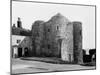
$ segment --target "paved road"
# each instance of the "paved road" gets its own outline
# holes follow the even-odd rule
[[[95,69],[95,67],[91,66],[93,67],[89,66],[82,66],[78,65],[66,64],[55,64],[42,62],[36,61],[32,61],[17,59],[12,59],[12,74],[25,73],[31,73],[44,72],[58,71],[69,70],[74,70],[87,69]]]

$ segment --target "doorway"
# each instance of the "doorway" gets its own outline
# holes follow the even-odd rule
[[[58,49],[59,53],[58,57],[61,58],[61,47],[62,39],[58,39]]]
[[[25,53],[25,57],[29,56],[28,50],[27,46],[26,48],[24,48]]]
[[[18,48],[18,57],[22,57],[22,48]]]

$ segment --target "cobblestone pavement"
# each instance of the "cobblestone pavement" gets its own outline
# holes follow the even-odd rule
[[[80,70],[91,69],[95,69],[95,66],[83,66],[72,64],[74,65],[70,64],[56,64],[48,63],[37,61],[36,61],[22,60],[18,58],[19,59],[12,59],[12,74],[26,73],[31,73],[44,72],[60,71],[64,71],[67,70],[65,71],[72,70]]]

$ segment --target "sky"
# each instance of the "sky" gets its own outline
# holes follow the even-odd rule
[[[46,22],[47,21],[53,16],[57,14],[58,13],[60,13],[72,22],[74,21],[78,21],[82,22],[82,28],[83,32],[82,30],[83,37],[82,42],[83,46],[82,44],[83,49],[88,49],[95,48],[95,7],[91,6],[85,6],[71,5],[55,4],[39,3],[28,2],[24,2],[12,1],[12,24],[15,24],[16,26],[18,17],[20,17],[22,22],[22,27],[28,29],[32,30],[31,29],[32,25],[36,20],[42,20]]]

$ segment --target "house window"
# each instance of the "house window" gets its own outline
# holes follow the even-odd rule
[[[21,40],[17,40],[17,43],[20,43]]]
[[[48,49],[50,49],[50,45],[48,45]]]
[[[48,32],[50,32],[50,29],[48,29]]]

